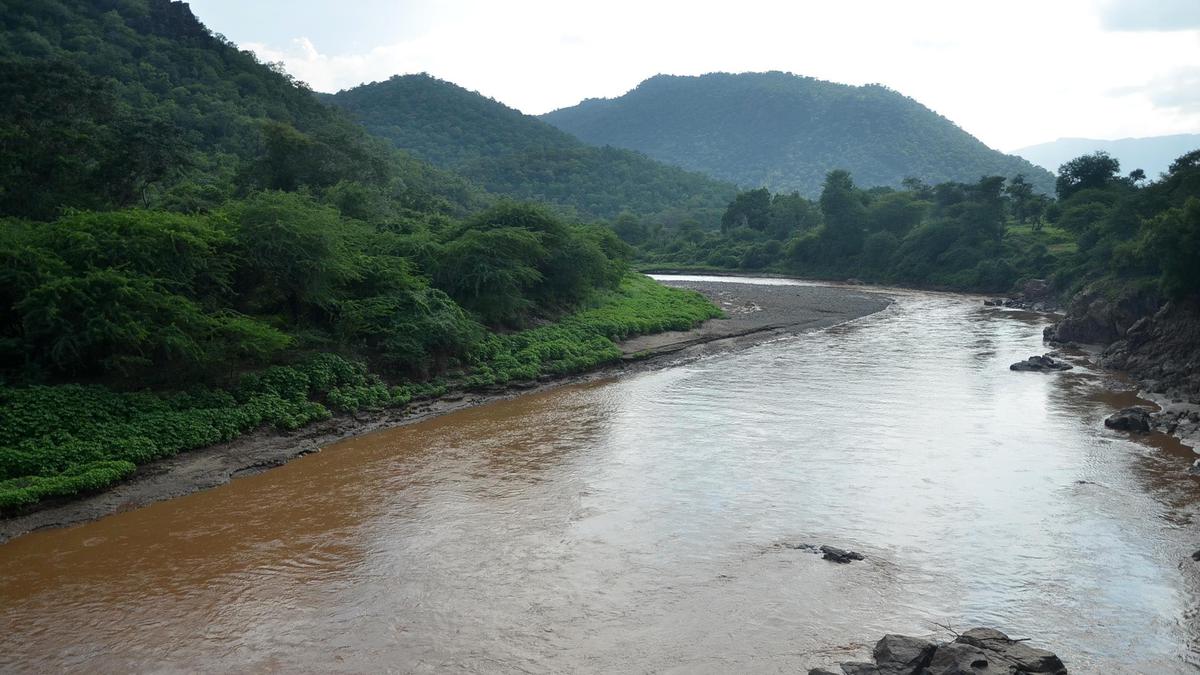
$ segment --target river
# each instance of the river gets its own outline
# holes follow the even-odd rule
[[[897,291],[891,308],[851,323],[648,372],[536,393],[345,441],[265,473],[72,528],[37,532],[0,546],[0,671],[569,672],[791,672],[858,656],[885,632],[946,636],[945,629],[989,624],[1058,652],[1073,673],[1185,673],[1200,670],[1200,583],[1190,555],[1200,544],[1200,481],[1182,474],[1194,454],[1165,436],[1135,440],[1102,427],[1103,416],[1133,400],[1112,376],[1084,368],[1053,374],[1011,372],[1008,364],[1042,351],[1043,317],[982,307],[976,297]],[[866,560],[842,566],[785,544],[828,544],[863,552]]]

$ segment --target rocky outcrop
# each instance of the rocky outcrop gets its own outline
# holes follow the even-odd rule
[[[1153,425],[1153,420],[1149,411],[1144,408],[1136,407],[1129,407],[1121,410],[1109,416],[1104,422],[1105,426],[1112,429],[1137,433],[1146,433],[1150,431]]]
[[[1145,290],[1127,290],[1118,295],[1103,287],[1093,286],[1077,295],[1070,305],[1066,317],[1045,331],[1044,337],[1050,342],[1074,342],[1104,345],[1099,361],[1102,366],[1128,372],[1148,391],[1200,404],[1200,300],[1164,302],[1156,292]]]
[[[1010,365],[1010,370],[1016,371],[1033,372],[1045,372],[1069,370],[1074,367],[1066,362],[1056,360],[1048,354],[1040,356],[1032,356],[1023,361],[1018,362]]]
[[[1161,302],[1157,293],[1148,291],[1127,291],[1119,293],[1104,285],[1093,285],[1078,294],[1070,301],[1065,318],[1046,329],[1044,336],[1048,341],[1096,344],[1109,344],[1122,338],[1129,329],[1142,318],[1153,315],[1159,307]]]
[[[874,646],[872,662],[845,662],[837,669],[816,668],[809,671],[809,675],[980,675],[986,673],[992,675],[1013,675],[1032,674],[1067,675],[1067,668],[1055,653],[1029,646],[1023,640],[1014,640],[998,630],[990,628],[973,628],[956,637],[952,642],[938,644],[921,638],[898,635],[886,635]]]

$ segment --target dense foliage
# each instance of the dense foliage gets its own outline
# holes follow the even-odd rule
[[[906,180],[902,189],[856,187],[848,171],[834,170],[827,175],[819,200],[812,202],[796,194],[771,194],[765,188],[741,193],[727,207],[720,232],[693,224],[672,229],[626,216],[613,223],[619,235],[634,246],[646,267],[770,270],[815,277],[846,278],[964,290],[1005,292],[1024,279],[1051,278],[1063,292],[1104,277],[1157,284],[1166,293],[1180,297],[1200,293],[1200,150],[1178,158],[1160,180],[1147,183],[1137,170],[1122,177],[1118,161],[1103,153],[1081,156],[1062,165],[1057,182],[1057,201],[1036,193],[1023,177],[988,176],[971,183],[950,182],[929,186],[914,179]]]
[[[53,216],[60,207],[111,208],[140,205],[192,211],[208,209],[231,197],[257,189],[329,188],[342,181],[354,181],[378,189],[405,206],[459,210],[479,203],[478,191],[462,179],[437,170],[368,136],[344,115],[322,103],[302,84],[207,30],[185,4],[163,0],[0,0],[0,148],[0,212],[41,219]]]
[[[185,391],[165,392],[140,391],[120,392],[96,385],[0,387],[0,493],[0,513],[53,497],[64,497],[103,488],[133,473],[139,464],[232,439],[265,425],[292,430],[339,412],[402,406],[415,399],[442,394],[448,386],[482,387],[551,374],[578,372],[621,357],[613,341],[635,334],[687,328],[719,312],[699,294],[666,288],[640,275],[628,275],[615,290],[592,297],[590,304],[555,323],[514,333],[490,334],[471,345],[463,360],[463,368],[433,381],[389,385],[359,362],[329,353],[312,355],[292,365],[272,367],[242,375],[226,388],[198,384]]]
[[[291,430],[341,411],[404,405],[414,397],[441,393],[447,386],[484,387],[591,367],[620,356],[612,340],[634,333],[692,326],[717,311],[702,296],[666,288],[627,271],[630,248],[606,227],[584,224],[538,204],[500,201],[372,137],[305,87],[206,30],[183,4],[164,0],[0,0],[0,211],[0,511],[102,488],[131,474],[142,463],[237,437],[264,425]]]
[[[424,75],[405,75],[339,92],[329,100],[348,111],[374,134],[390,140],[396,147],[465,176],[492,193],[523,199],[537,199],[568,207],[590,217],[613,217],[626,210],[643,215],[679,209],[718,209],[735,193],[732,185],[660,163],[630,150],[590,146],[542,121],[453,84]]]
[[[636,150],[653,158],[749,187],[764,186],[779,192],[796,191],[813,198],[821,191],[826,172],[836,169],[849,170],[862,185],[900,187],[901,180],[912,175],[928,183],[975,180],[980,176],[1025,174],[1040,192],[1052,191],[1052,174],[1022,159],[992,150],[948,120],[915,101],[880,85],[849,86],[779,72],[734,74],[716,73],[693,77],[659,75],[641,83],[637,88],[616,99],[594,99],[541,116],[544,120],[585,141]]]

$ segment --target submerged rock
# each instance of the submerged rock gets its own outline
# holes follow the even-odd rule
[[[1106,418],[1104,423],[1106,427],[1117,430],[1139,433],[1149,432],[1152,426],[1152,417],[1146,409],[1138,407],[1129,407],[1115,413]]]
[[[823,559],[843,564],[847,564],[856,560],[862,561],[864,558],[863,554],[826,545],[823,545],[818,548],[823,554]]]
[[[1200,550],[1198,550],[1192,554],[1192,559],[1195,561],[1200,561]]]
[[[885,635],[875,646],[873,651],[874,663],[850,662],[840,664],[841,672],[847,675],[979,675],[984,673],[998,675],[1042,674],[1051,675],[1067,675],[1067,668],[1054,653],[1027,645],[1024,641],[1013,640],[1000,631],[990,628],[973,628],[956,637],[955,641],[937,644],[921,638],[901,635]],[[837,675],[837,671],[824,668],[813,668],[808,675]]]
[[[1064,362],[1056,360],[1049,355],[1035,356],[1030,357],[1024,361],[1017,362],[1010,366],[1010,370],[1016,371],[1033,372],[1044,372],[1070,370],[1073,366]]]

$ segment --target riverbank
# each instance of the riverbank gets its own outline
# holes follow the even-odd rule
[[[686,360],[749,346],[790,334],[817,330],[865,316],[886,308],[891,301],[883,295],[845,287],[784,285],[770,286],[736,282],[672,281],[667,285],[698,290],[724,310],[728,318],[708,320],[695,329],[635,337],[619,343],[622,357],[582,374],[542,378],[535,382],[521,382],[480,392],[452,389],[440,397],[403,407],[339,415],[288,433],[271,428],[261,429],[231,441],[145,464],[129,479],[101,493],[45,507],[0,521],[0,543],[34,530],[71,525],[224,484],[235,478],[264,471],[343,439],[382,429],[424,421],[447,413],[548,388],[664,367]]]

